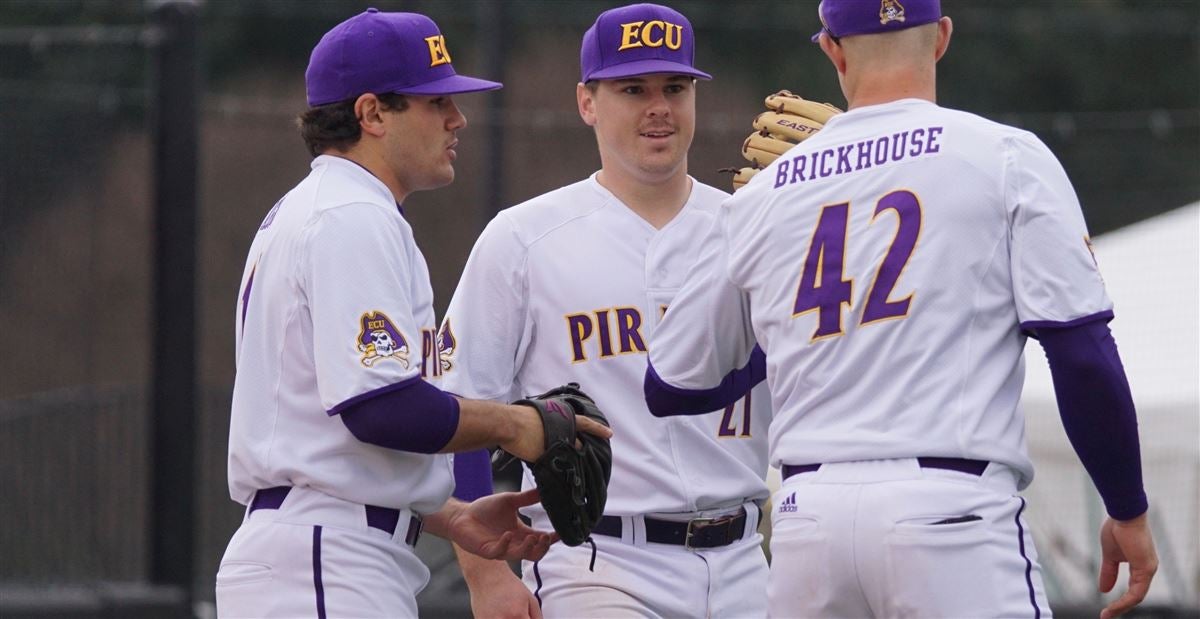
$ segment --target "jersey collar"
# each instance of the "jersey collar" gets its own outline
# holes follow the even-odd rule
[[[334,155],[323,155],[316,156],[311,164],[311,168],[315,170],[320,166],[326,166],[359,178],[365,181],[365,185],[375,191],[386,202],[394,203],[403,217],[404,213],[400,203],[396,201],[390,189],[380,180],[366,168],[352,160]]]

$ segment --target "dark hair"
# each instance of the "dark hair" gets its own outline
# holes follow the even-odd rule
[[[357,98],[313,107],[299,115],[297,122],[302,137],[311,155],[315,157],[332,148],[344,153],[361,139],[361,128],[354,109]],[[403,111],[409,106],[405,95],[392,93],[376,94],[385,111]]]

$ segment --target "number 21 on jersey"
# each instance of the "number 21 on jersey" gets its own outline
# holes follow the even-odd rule
[[[822,206],[801,272],[792,318],[817,311],[817,326],[810,341],[843,335],[843,312],[852,308],[854,279],[848,278],[845,271],[847,246],[850,241],[849,218],[850,202]],[[922,227],[922,209],[918,197],[909,190],[896,190],[885,195],[877,201],[871,223],[875,223],[887,210],[895,211],[898,225],[890,246],[875,272],[866,299],[859,326],[907,316],[913,296],[911,292],[900,300],[891,300],[892,293],[917,244]]]

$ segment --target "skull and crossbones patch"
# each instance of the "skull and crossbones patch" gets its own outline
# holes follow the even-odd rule
[[[409,350],[407,341],[389,318],[381,312],[373,311],[362,315],[360,321],[360,330],[357,340],[357,349],[361,356],[361,363],[367,367],[372,367],[376,362],[386,359],[392,359],[401,364],[405,369],[409,368],[408,354]]]

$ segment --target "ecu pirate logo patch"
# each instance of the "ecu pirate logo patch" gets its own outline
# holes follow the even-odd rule
[[[376,311],[363,314],[360,320],[360,332],[357,338],[357,349],[361,355],[361,363],[367,367],[371,367],[377,362],[384,359],[392,359],[401,364],[405,369],[409,368],[408,354],[409,350],[407,341],[389,318],[381,312]]]
[[[880,18],[880,23],[885,25],[893,21],[903,22],[906,20],[905,15],[905,10],[902,4],[897,0],[881,0],[881,6],[879,14]]]
[[[456,339],[452,332],[450,321],[446,319],[445,323],[437,333],[436,342],[438,361],[442,372],[450,371],[453,367],[453,356],[455,352],[456,344]]]

